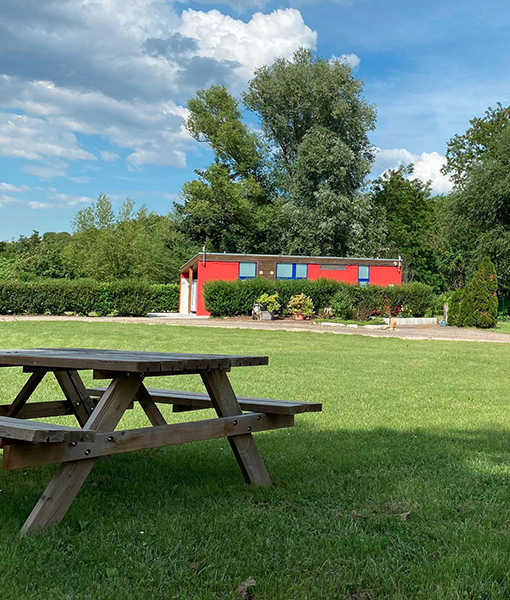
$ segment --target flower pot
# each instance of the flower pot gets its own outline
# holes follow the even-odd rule
[[[295,313],[294,316],[294,320],[299,321],[303,321],[304,319],[304,315],[300,313]]]

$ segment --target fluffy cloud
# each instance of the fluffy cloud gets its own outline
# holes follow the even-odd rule
[[[101,151],[100,154],[101,159],[106,162],[112,162],[116,161],[119,157],[119,155],[115,153],[107,151]]]
[[[378,149],[374,166],[374,172],[378,175],[389,169],[412,163],[414,166],[414,173],[408,177],[412,180],[419,179],[425,182],[430,181],[434,193],[442,194],[450,192],[453,186],[452,182],[446,176],[441,173],[441,169],[446,161],[445,157],[436,152],[416,154],[414,154],[405,149]]]
[[[187,37],[197,40],[199,55],[222,61],[235,59],[239,64],[233,69],[242,82],[248,79],[256,68],[272,62],[277,56],[291,57],[297,47],[316,48],[317,34],[306,26],[300,13],[297,9],[275,10],[270,14],[255,13],[247,24],[222,14],[217,9],[207,12],[188,10],[183,12],[180,32]]]
[[[347,65],[352,69],[355,70],[360,66],[361,60],[356,54],[352,53],[348,54],[343,54],[339,56],[332,55],[331,60],[339,60]]]
[[[30,189],[28,186],[24,185],[20,186],[16,186],[5,182],[0,182],[0,192],[20,193],[24,193]]]
[[[101,136],[114,146],[128,150],[128,165],[132,170],[148,164],[182,167],[186,166],[186,153],[194,143],[183,131],[182,122],[187,113],[183,104],[197,89],[215,83],[222,83],[237,91],[243,86],[255,68],[280,56],[290,56],[300,46],[315,47],[316,34],[304,24],[301,14],[295,9],[277,10],[269,14],[256,13],[248,22],[225,16],[216,10],[208,11],[184,10],[180,16],[166,0],[44,0],[4,3],[0,24],[0,107],[10,112],[0,112],[0,155],[12,156],[31,161],[51,160],[95,160],[95,156],[83,147],[87,136]],[[46,162],[37,169],[33,164],[26,172],[60,175],[65,171],[65,166],[55,167]],[[113,160],[114,151],[100,154],[103,161]],[[266,3],[253,0],[260,9]]]

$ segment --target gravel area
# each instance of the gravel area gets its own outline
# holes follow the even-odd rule
[[[439,327],[411,326],[401,327],[396,330],[324,326],[310,322],[296,322],[290,319],[275,321],[255,321],[244,317],[236,318],[214,319],[175,317],[90,317],[68,316],[5,316],[0,316],[0,322],[47,321],[80,321],[93,323],[104,322],[129,323],[141,323],[149,325],[212,327],[277,330],[292,331],[305,331],[343,335],[362,335],[372,337],[397,338],[421,340],[440,340],[482,342],[510,343],[510,334],[501,333],[496,331],[456,328],[452,327]]]

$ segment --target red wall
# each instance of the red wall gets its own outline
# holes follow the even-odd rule
[[[369,283],[372,285],[386,286],[391,285],[401,285],[401,269],[396,266],[392,267],[388,266],[370,266],[369,279]]]
[[[205,308],[203,296],[203,286],[205,281],[220,280],[236,280],[239,276],[239,262],[222,262],[206,261],[205,265],[200,262],[198,264],[198,279],[197,302],[197,307],[196,316],[208,316],[211,314]]]
[[[210,314],[205,308],[203,296],[203,286],[205,281],[218,280],[234,280],[238,279],[239,273],[239,262],[233,262],[207,261],[204,266],[200,261],[198,264],[198,280],[197,309],[196,314],[199,316],[209,316]],[[356,284],[358,283],[358,265],[346,265],[346,270],[335,270],[321,269],[319,264],[308,264],[308,280],[316,280],[322,277],[335,280]],[[401,270],[396,266],[371,266],[369,268],[369,284],[384,286],[401,284]]]
[[[316,264],[308,264],[308,280],[316,280],[321,278],[325,278],[334,280],[343,281],[356,284],[358,283],[358,265],[346,265],[345,270],[333,270],[321,269],[320,265]]]

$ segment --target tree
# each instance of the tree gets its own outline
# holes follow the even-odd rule
[[[375,109],[362,97],[362,82],[354,77],[350,68],[341,61],[317,58],[308,50],[300,49],[295,53],[292,61],[282,58],[257,70],[243,99],[246,107],[259,117],[265,137],[275,160],[274,180],[289,212],[284,216],[294,225],[285,237],[285,251],[307,254],[347,254],[350,242],[350,235],[355,214],[354,206],[357,193],[370,169],[373,159],[373,149],[366,134],[375,126]]]
[[[497,295],[498,283],[495,266],[488,257],[484,257],[473,277],[472,281],[466,287],[463,294],[457,324],[466,327],[491,328],[496,327],[498,314],[498,297]]]
[[[214,163],[203,170],[196,171],[198,178],[186,183],[182,190],[184,205],[175,204],[181,232],[196,244],[205,244],[210,251],[245,252],[274,252],[280,249],[280,236],[274,234],[271,228],[279,211],[277,196],[274,192],[266,148],[260,137],[241,121],[239,102],[229,94],[225,87],[213,85],[207,90],[201,90],[188,103],[190,114],[184,125],[195,140],[208,143],[214,154]]]
[[[447,161],[442,170],[443,174],[449,175],[454,183],[459,183],[468,175],[471,170],[494,146],[500,133],[510,125],[510,106],[504,107],[498,102],[495,109],[489,106],[484,117],[475,117],[470,121],[471,127],[462,135],[457,134],[448,142],[446,156]]]
[[[510,295],[510,127],[506,127],[491,143],[491,149],[471,167],[463,180],[443,202],[441,218],[448,246],[448,252],[451,257],[456,257],[458,268],[465,280],[473,276],[474,272],[484,256],[489,256],[496,266],[501,294]]]
[[[372,202],[387,230],[386,247],[386,255],[391,257],[399,255],[404,259],[407,278],[431,285],[437,289],[442,288],[442,281],[438,274],[437,255],[437,240],[435,232],[436,212],[436,204],[430,193],[430,183],[424,183],[418,179],[411,180],[407,177],[413,174],[413,165],[407,165],[386,172],[374,182]]]

